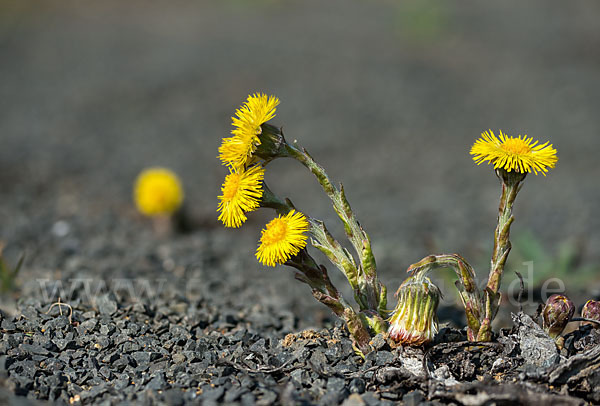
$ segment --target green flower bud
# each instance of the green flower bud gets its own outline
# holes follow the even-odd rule
[[[542,313],[543,328],[549,336],[555,339],[558,338],[568,323],[574,315],[575,307],[571,300],[564,295],[554,294],[548,298]]]
[[[287,157],[288,155],[286,148],[286,141],[280,128],[269,124],[264,123],[260,126],[261,132],[257,135],[260,142],[253,155],[266,161],[269,161],[279,157]]]
[[[389,320],[390,324],[388,331],[389,337],[396,342],[405,345],[421,345],[431,341],[438,331],[438,324],[436,312],[441,294],[439,289],[426,277],[414,278],[416,277],[410,277],[401,284],[396,294],[398,301],[393,313]]]

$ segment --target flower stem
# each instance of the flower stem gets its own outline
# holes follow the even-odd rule
[[[343,272],[354,292],[355,299],[359,305],[361,310],[367,309],[366,303],[360,293],[358,281],[358,270],[354,259],[350,253],[344,248],[341,245],[329,232],[322,221],[310,218],[309,220],[310,228],[310,233],[313,237],[311,243],[314,247],[318,249],[327,256],[329,260]]]
[[[369,343],[371,337],[369,333],[370,320],[363,320],[362,314],[357,314],[350,304],[348,304],[331,281],[324,266],[318,265],[306,249],[302,249],[298,254],[285,263],[296,269],[296,278],[310,286],[313,296],[332,310],[336,315],[344,320],[356,347],[361,353],[365,354],[371,351]],[[355,292],[357,298],[356,265],[352,257],[329,233],[322,222],[310,218],[310,232],[315,240],[312,244],[325,253],[334,264],[343,270]],[[263,193],[261,201],[261,207],[273,208],[278,214],[285,214],[295,207],[289,199],[283,200],[273,193],[267,185],[263,182]]]
[[[308,153],[305,149],[301,150],[295,146],[285,143],[286,155],[299,161],[313,173],[326,193],[332,201],[334,209],[343,223],[346,235],[352,244],[359,258],[358,286],[360,294],[364,296],[364,302],[360,305],[377,312],[385,312],[387,299],[383,293],[384,289],[377,277],[375,259],[372,252],[370,240],[367,234],[362,228],[356,219],[347,200],[342,185],[339,190],[334,186],[325,171]]]
[[[279,214],[286,215],[293,207],[289,203],[284,201],[272,192],[265,182],[263,182],[262,190],[263,189],[260,203],[260,207],[273,209]]]
[[[511,244],[509,239],[510,233],[510,228],[514,219],[512,212],[514,202],[524,180],[526,175],[515,171],[508,172],[503,169],[498,169],[497,174],[502,182],[502,190],[499,207],[499,213],[494,236],[494,246],[491,261],[491,267],[487,285],[485,291],[485,315],[478,336],[478,340],[483,341],[489,341],[491,338],[491,323],[496,315],[499,303],[500,295],[498,294],[501,282],[502,275],[506,261],[511,249]]]
[[[298,270],[295,278],[307,284],[311,287],[313,296],[319,301],[331,309],[336,315],[344,320],[353,339],[356,347],[364,354],[372,351],[369,342],[371,337],[366,326],[352,307],[343,298],[341,294],[333,285],[324,266],[319,266],[304,248],[293,258],[287,261],[286,265],[293,267]]]

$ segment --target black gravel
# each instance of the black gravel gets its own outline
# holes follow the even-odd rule
[[[157,404],[221,403],[246,405],[303,404],[386,405],[401,401],[408,405],[451,403],[460,401],[466,404],[477,396],[526,404],[541,396],[552,404],[581,404],[579,397],[592,401],[600,401],[597,371],[586,375],[584,369],[600,365],[600,333],[588,326],[567,336],[562,353],[532,354],[527,340],[539,340],[538,333],[527,316],[517,316],[515,332],[503,331],[496,342],[482,346],[465,345],[463,332],[444,328],[430,348],[391,348],[381,334],[373,339],[375,350],[364,358],[356,355],[346,332],[340,323],[325,329],[296,331],[296,320],[286,311],[259,305],[249,308],[241,303],[229,303],[226,313],[217,307],[210,296],[191,301],[173,291],[157,298],[133,303],[118,299],[111,293],[100,295],[94,307],[74,303],[72,316],[66,307],[52,306],[34,298],[20,299],[17,317],[3,317],[1,322],[0,367],[3,386],[14,395],[6,395],[14,402],[22,397],[75,404],[120,403]],[[563,381],[560,369],[577,356],[582,357]],[[502,382],[512,384],[508,391],[493,391]],[[553,372],[555,385],[551,391],[547,382]],[[582,375],[574,380],[572,375],[577,371]],[[566,391],[559,395],[562,384]],[[529,368],[533,361],[538,368]]]

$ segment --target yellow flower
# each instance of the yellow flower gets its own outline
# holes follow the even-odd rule
[[[495,169],[502,168],[509,172],[513,171],[522,173],[533,172],[537,175],[538,171],[545,175],[549,168],[554,168],[557,161],[556,150],[548,142],[538,145],[538,141],[533,141],[532,137],[528,138],[519,136],[515,138],[507,136],[500,131],[500,139],[496,138],[492,131],[482,133],[481,139],[478,139],[472,147],[470,153],[477,164],[487,161],[494,165]]]
[[[232,123],[235,128],[232,132],[233,137],[223,139],[222,144],[219,148],[219,158],[223,164],[236,168],[242,167],[248,164],[257,146],[261,144],[259,136],[262,132],[261,125],[275,117],[276,107],[279,103],[279,99],[274,96],[269,96],[259,93],[248,96],[246,103],[236,111],[236,117],[232,117]]]
[[[266,225],[266,229],[262,230],[262,234],[256,254],[257,259],[263,264],[269,266],[274,266],[277,264],[282,264],[295,255],[306,246],[307,237],[304,233],[308,231],[309,225],[308,221],[304,214],[291,210],[287,215],[278,217],[274,219]]]
[[[230,174],[227,175],[221,189],[222,195],[218,197],[220,201],[217,210],[221,212],[218,218],[227,227],[240,227],[247,218],[244,213],[255,210],[259,205],[260,200],[262,196],[262,182],[264,178],[264,169],[258,165],[250,168],[246,171],[240,170],[230,169]]]
[[[175,173],[167,169],[158,167],[144,169],[138,176],[135,182],[134,189],[134,200],[138,210],[143,214],[148,216],[165,215],[171,214],[179,208],[184,198],[183,188],[179,179]]]

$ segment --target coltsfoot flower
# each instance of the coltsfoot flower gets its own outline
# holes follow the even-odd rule
[[[548,172],[548,168],[554,168],[558,159],[556,155],[556,149],[548,142],[538,145],[538,141],[534,141],[532,137],[523,136],[513,137],[509,137],[501,132],[498,139],[491,130],[482,133],[481,137],[474,143],[469,154],[473,155],[473,159],[478,165],[486,161],[494,166],[494,169],[503,169],[509,172],[513,171],[523,173],[535,172],[536,176],[539,171],[544,175]]]
[[[564,295],[554,294],[548,298],[544,307],[542,314],[543,328],[549,336],[555,339],[558,338],[566,326],[573,316],[575,311],[575,307],[571,300]]]
[[[137,208],[142,214],[150,216],[170,215],[179,209],[184,199],[184,192],[180,181],[177,175],[169,169],[158,167],[154,167],[143,170],[138,176],[135,182],[134,189],[134,200]]]
[[[309,228],[309,224],[305,215],[292,209],[284,216],[280,215],[267,224],[265,229],[262,230],[260,244],[255,255],[262,264],[269,266],[274,266],[277,264],[283,264],[289,259],[296,255],[302,249],[306,247],[307,235],[305,234]]]
[[[222,144],[219,148],[219,158],[223,164],[235,168],[243,167],[249,163],[254,152],[261,142],[259,136],[262,132],[261,125],[275,117],[276,108],[279,103],[279,99],[274,96],[268,96],[265,94],[256,93],[248,97],[244,105],[235,112],[236,116],[232,118],[232,123],[235,128],[232,132],[233,137],[223,139]]]
[[[402,283],[397,292],[398,301],[395,310],[389,320],[390,325],[388,331],[389,337],[396,342],[405,345],[421,345],[431,341],[438,331],[438,325],[436,313],[441,293],[435,284],[434,285],[428,277],[410,277]]]
[[[230,174],[226,176],[225,180],[221,188],[222,194],[218,197],[220,201],[217,209],[220,213],[218,219],[227,227],[231,227],[235,228],[240,227],[247,218],[244,213],[256,210],[259,206],[263,191],[262,186],[264,175],[264,168],[259,165],[254,165],[247,170],[239,169],[230,169]]]
[[[582,317],[587,319],[594,320],[600,322],[600,301],[588,300],[582,309],[581,313]],[[598,328],[598,323],[594,325]]]

